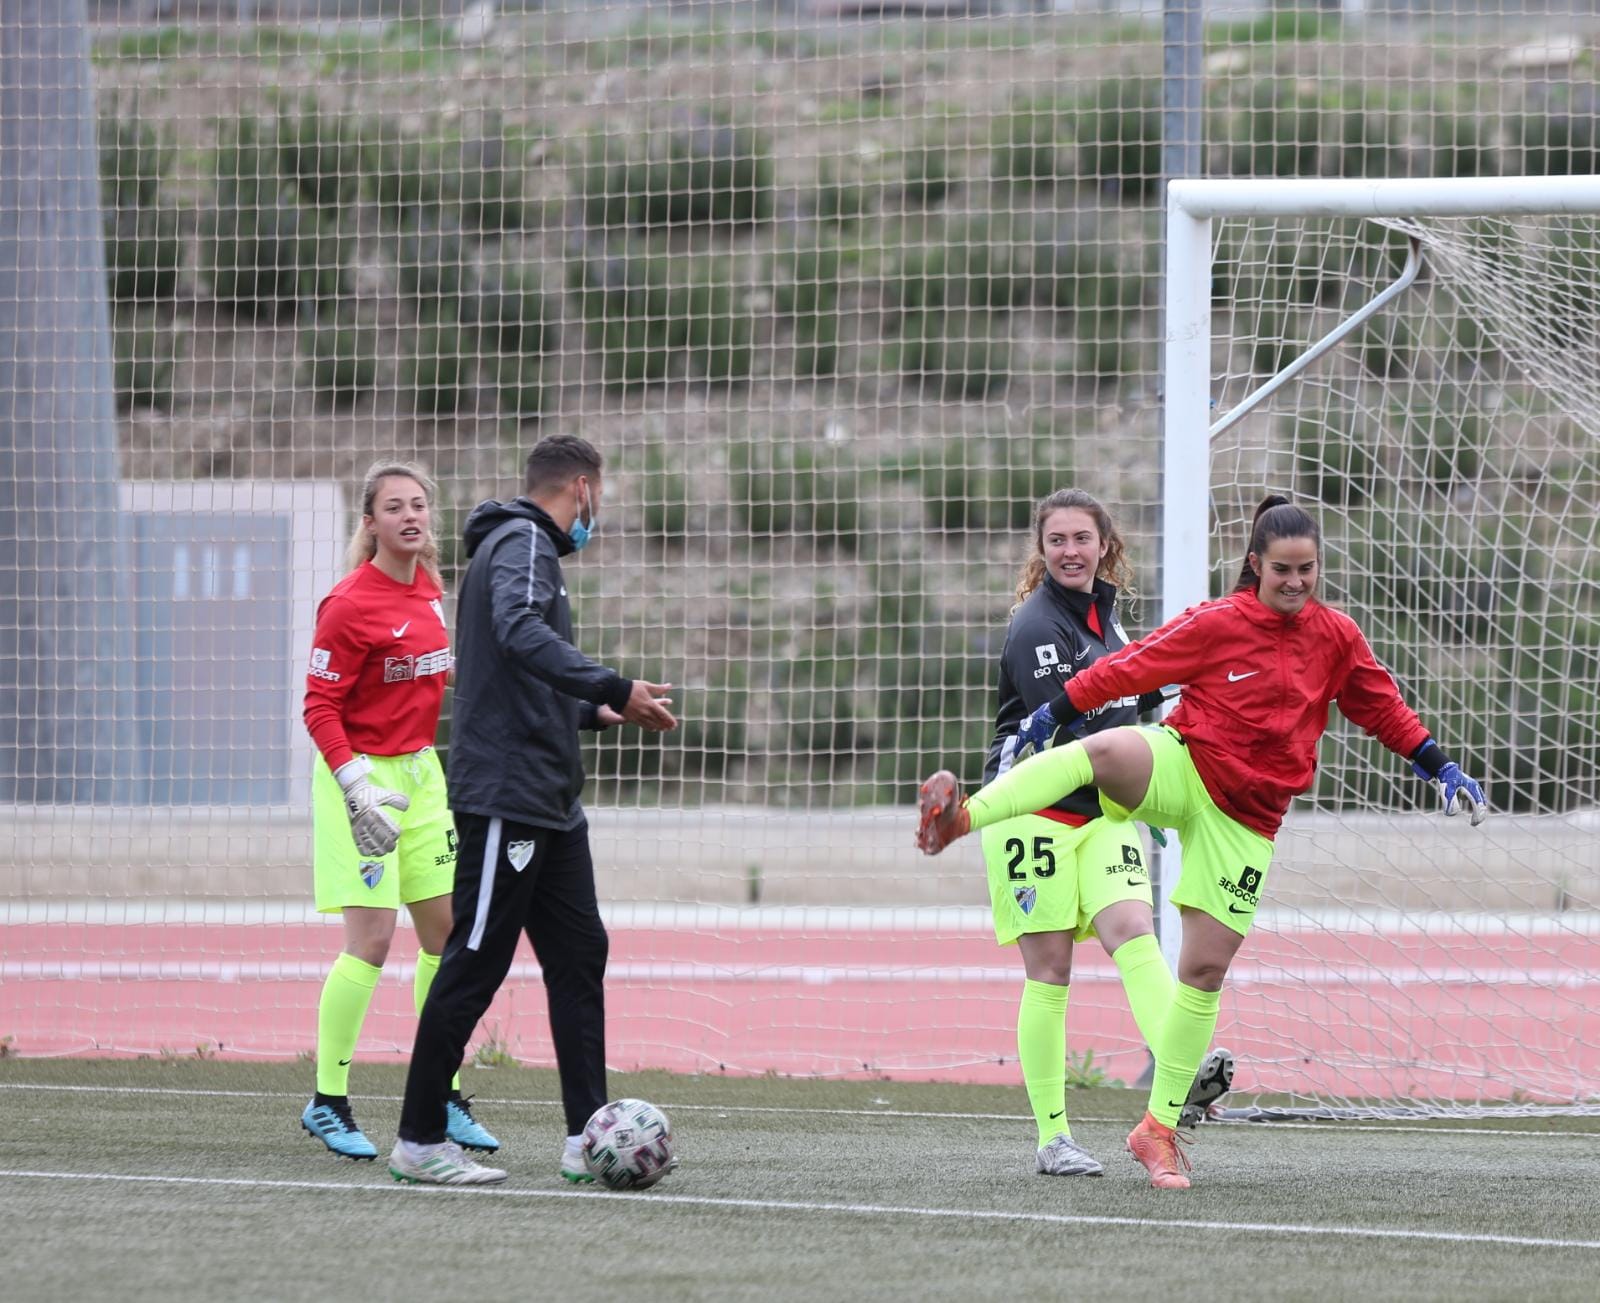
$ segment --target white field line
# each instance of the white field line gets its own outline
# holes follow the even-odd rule
[[[646,961],[609,964],[606,979],[625,983],[723,985],[770,983],[823,987],[841,984],[1017,985],[1021,971],[1016,967],[971,965],[739,964]],[[1238,962],[1229,971],[1229,986],[1302,984],[1323,987],[1380,988],[1451,985],[1580,990],[1600,986],[1600,974],[1572,966],[1507,967],[1455,966],[1392,968],[1365,963],[1254,963]],[[324,981],[328,961],[137,959],[0,959],[0,981],[196,981],[229,984],[262,981]],[[1076,981],[1119,981],[1116,970],[1105,963],[1086,963],[1075,974]],[[415,964],[397,961],[384,966],[385,982],[411,985]],[[509,976],[529,983],[542,979],[539,965],[525,961],[512,964]]]
[[[1289,1237],[1327,1237],[1590,1251],[1600,1251],[1600,1241],[1393,1228],[1188,1220],[1029,1212],[1016,1210],[956,1209],[893,1205],[742,1199],[672,1194],[664,1191],[642,1193],[507,1189],[500,1187],[417,1187],[394,1184],[360,1184],[250,1178],[213,1178],[111,1173],[0,1169],[0,1179],[97,1182],[139,1185],[330,1192],[347,1197],[353,1192],[380,1192],[410,1197],[421,1193],[504,1199],[621,1199],[666,1208],[680,1205],[774,1213],[810,1213],[889,1218],[915,1218],[1070,1226],[1120,1227],[1213,1233],[1218,1231]]]
[[[609,928],[721,932],[776,931],[886,934],[932,932],[980,936],[993,927],[988,907],[919,905],[898,909],[870,906],[756,906],[689,904],[666,902],[619,902],[601,905],[601,912]],[[1348,932],[1385,937],[1432,937],[1457,940],[1493,937],[1600,938],[1600,912],[1528,913],[1362,910],[1329,907],[1293,909],[1268,905],[1257,912],[1254,931],[1286,934]],[[88,900],[8,899],[0,902],[0,925],[64,923],[110,926],[265,925],[305,924],[339,929],[338,916],[318,914],[309,902],[292,900],[240,900],[122,899]]]
[[[1515,1139],[1566,1138],[1600,1142],[1600,1131],[1560,1131],[1453,1125],[1444,1123],[1412,1124],[1377,1122],[1256,1122],[1220,1119],[1206,1123],[1206,1128],[1252,1128],[1264,1131],[1291,1129],[1330,1131],[1410,1132],[1440,1135],[1499,1136]],[[1021,1114],[921,1110],[817,1108],[664,1102],[659,1106],[669,1112],[695,1112],[717,1114],[795,1115],[813,1117],[877,1117],[1018,1123],[1033,1120]],[[190,1088],[111,1086],[0,1082],[0,1090],[40,1092],[216,1098],[245,1098],[299,1101],[305,1092],[246,1091]],[[487,1107],[560,1109],[560,1100],[500,1099],[474,1094],[474,1104]],[[1073,1114],[1073,1123],[1127,1125],[1128,1118]],[[362,1099],[382,1103],[401,1103],[401,1096],[367,1094]]]

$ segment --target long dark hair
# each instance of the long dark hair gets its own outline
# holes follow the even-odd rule
[[[1319,525],[1311,515],[1281,494],[1272,494],[1264,498],[1256,510],[1245,555],[1235,590],[1259,590],[1260,576],[1250,564],[1250,555],[1263,556],[1271,542],[1283,539],[1312,539],[1320,560],[1322,541]]]
[[[1133,571],[1127,558],[1125,544],[1106,508],[1088,493],[1077,489],[1062,489],[1049,494],[1037,503],[1033,513],[1029,552],[1017,580],[1013,610],[1020,606],[1042,581],[1046,572],[1043,554],[1043,525],[1053,512],[1064,509],[1081,509],[1093,517],[1102,540],[1107,546],[1107,552],[1098,565],[1096,577],[1105,579],[1117,587],[1121,598],[1128,602],[1135,600],[1137,595],[1133,587]]]

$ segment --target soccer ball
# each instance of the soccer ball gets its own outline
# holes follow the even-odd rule
[[[584,1128],[582,1149],[588,1169],[602,1185],[616,1190],[641,1190],[654,1185],[678,1164],[673,1154],[671,1125],[665,1113],[650,1103],[636,1099],[621,1099],[605,1104],[593,1114]]]

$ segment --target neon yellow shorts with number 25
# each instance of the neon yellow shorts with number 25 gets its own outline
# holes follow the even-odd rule
[[[1066,931],[1081,939],[1094,935],[1092,921],[1102,909],[1124,900],[1139,900],[1149,909],[1153,900],[1146,856],[1134,823],[1101,817],[1075,828],[1040,815],[1028,814],[988,826],[981,833],[988,876],[997,943],[1010,945],[1023,933]]]

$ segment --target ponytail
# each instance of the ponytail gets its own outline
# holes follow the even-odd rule
[[[1258,505],[1253,519],[1248,543],[1235,590],[1259,590],[1260,577],[1250,562],[1250,555],[1263,556],[1271,542],[1283,539],[1311,539],[1321,554],[1321,530],[1313,517],[1281,494],[1270,494]]]

